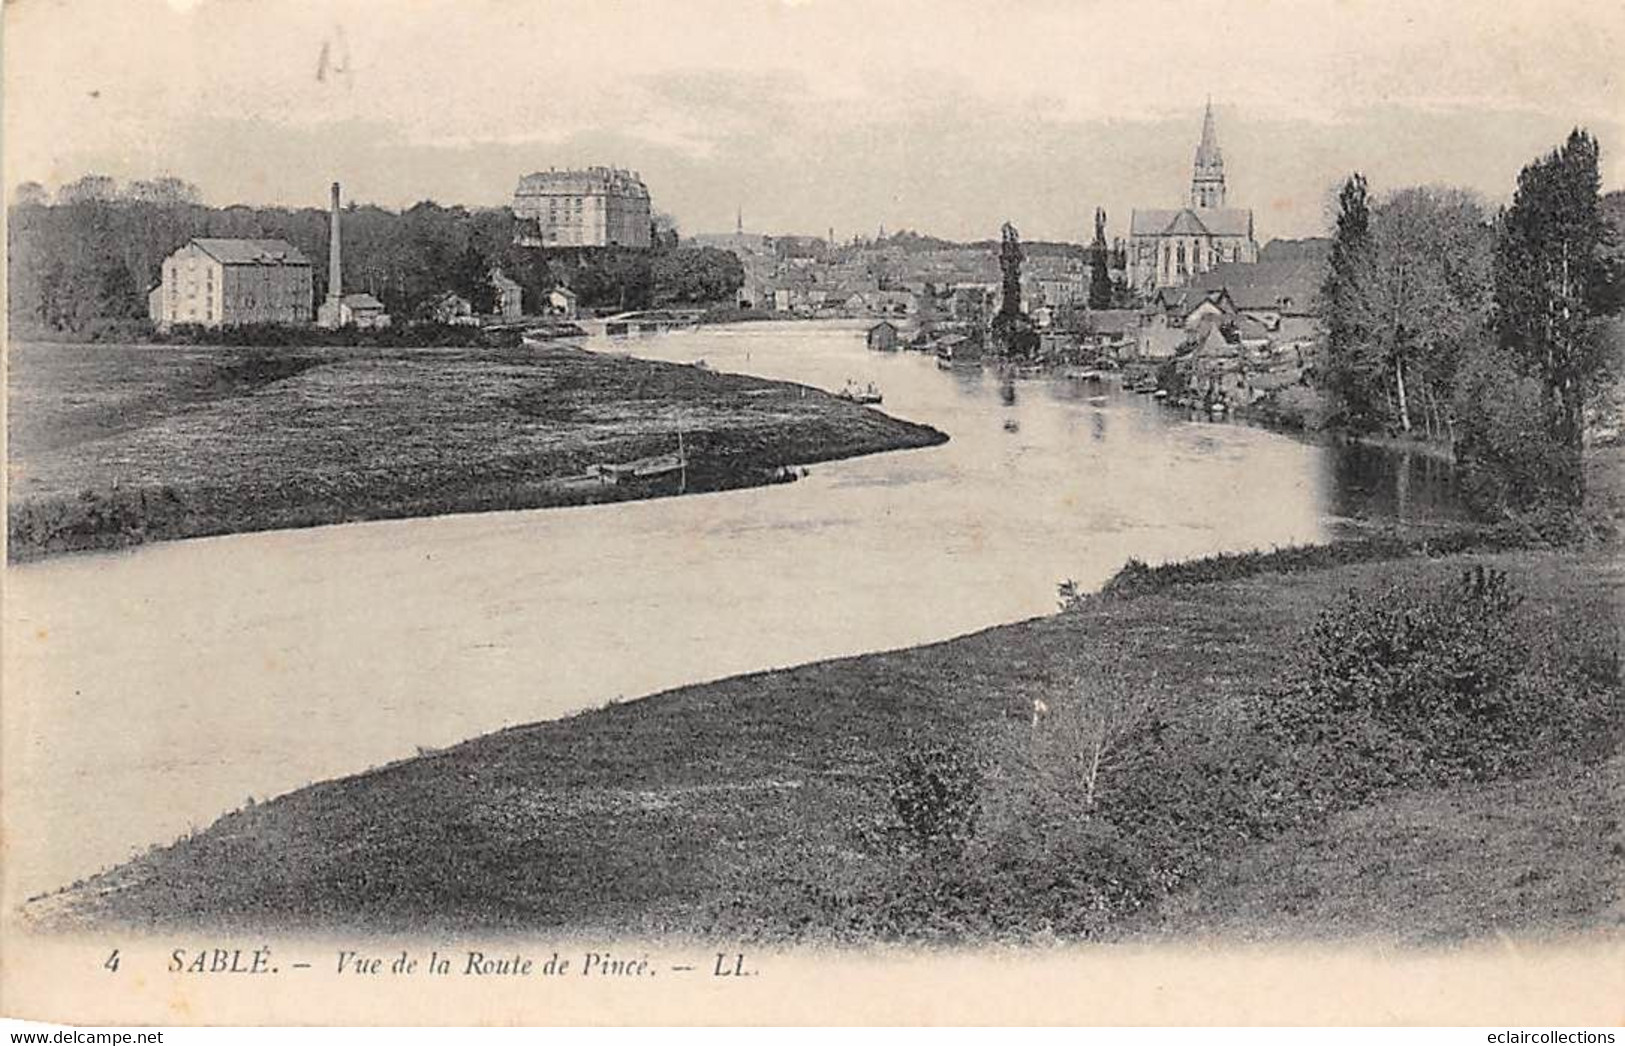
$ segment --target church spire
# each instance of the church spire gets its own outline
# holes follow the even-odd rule
[[[1224,161],[1218,143],[1212,104],[1209,96],[1205,111],[1201,139],[1194,159],[1191,195],[1191,206],[1198,208],[1218,208],[1224,206],[1225,188]]]

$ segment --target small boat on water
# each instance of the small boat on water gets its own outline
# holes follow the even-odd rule
[[[1170,395],[1166,389],[1159,388],[1154,391],[1153,396],[1155,399],[1164,400]]]
[[[1100,395],[1090,396],[1088,401],[1091,406],[1102,407],[1108,405],[1108,400],[1106,396]]]
[[[861,388],[849,380],[841,390],[835,393],[835,397],[855,403],[867,405],[880,403],[884,400],[881,393],[872,382]]]

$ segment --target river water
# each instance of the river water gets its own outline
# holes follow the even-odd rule
[[[8,819],[6,903],[55,887],[207,823],[233,807],[517,723],[547,719],[690,682],[940,639],[1053,610],[1060,580],[1096,587],[1131,555],[1147,561],[1319,540],[1353,519],[1437,520],[1458,515],[1447,472],[1435,463],[1370,449],[1319,447],[1242,425],[1193,420],[1129,393],[1066,379],[1001,380],[981,370],[942,371],[925,355],[868,353],[858,325],[761,323],[594,343],[589,347],[837,388],[849,379],[878,385],[886,411],[948,432],[943,446],[817,465],[797,484],[612,505],[369,523],[185,541],[7,568],[4,769]]]

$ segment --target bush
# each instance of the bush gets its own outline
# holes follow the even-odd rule
[[[1578,488],[1578,448],[1566,447],[1551,437],[1548,410],[1540,381],[1523,373],[1514,355],[1504,350],[1490,350],[1472,357],[1457,378],[1457,425],[1455,445],[1460,486],[1467,504],[1480,514],[1492,518],[1567,502],[1569,492]]]
[[[980,803],[981,775],[973,757],[960,745],[910,749],[901,759],[890,775],[889,795],[892,809],[913,844],[921,849],[960,849],[974,833]]]
[[[1488,779],[1526,768],[1573,747],[1612,718],[1617,668],[1585,669],[1598,656],[1606,666],[1608,655],[1567,650],[1549,621],[1544,633],[1519,618],[1521,598],[1504,573],[1478,566],[1440,590],[1415,592],[1396,587],[1374,592],[1351,591],[1342,603],[1322,612],[1305,643],[1303,668],[1276,695],[1262,722],[1290,750],[1300,754],[1297,776],[1315,805],[1361,798],[1389,785]]]

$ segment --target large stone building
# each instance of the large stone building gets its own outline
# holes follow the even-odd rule
[[[163,261],[161,281],[149,294],[149,314],[154,323],[165,328],[178,324],[195,324],[211,327],[236,326],[248,324],[302,324],[311,322],[313,306],[312,264],[297,248],[280,239],[194,238]]]
[[[606,167],[592,167],[582,170],[551,170],[522,177],[514,195],[513,210],[517,223],[515,242],[528,246],[553,247],[595,247],[618,246],[644,248],[651,246],[651,211],[649,191],[636,172]]]
[[[1160,287],[1185,285],[1194,275],[1210,271],[1215,265],[1256,262],[1258,254],[1251,209],[1227,207],[1224,162],[1218,144],[1211,104],[1206,109],[1201,140],[1195,156],[1189,206],[1177,209],[1137,209],[1132,212],[1128,264],[1129,280],[1135,289],[1146,293]]]

